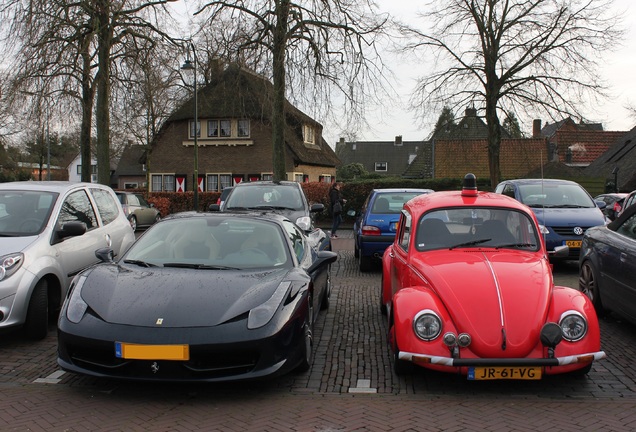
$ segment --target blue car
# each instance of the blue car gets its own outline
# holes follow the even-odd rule
[[[379,263],[385,250],[394,240],[398,221],[404,204],[412,198],[419,195],[434,192],[430,189],[401,188],[392,188],[388,189],[375,189],[371,191],[354,223],[354,255],[358,259],[360,271],[364,272],[372,270],[374,263]]]
[[[607,205],[602,201],[594,201],[590,194],[579,184],[572,181],[556,179],[516,179],[504,181],[497,185],[495,192],[503,194],[514,198],[531,208],[534,212],[539,222],[541,231],[545,238],[547,251],[552,260],[561,258],[565,259],[578,260],[583,236],[587,229],[596,226],[603,226],[608,222],[602,210]]]

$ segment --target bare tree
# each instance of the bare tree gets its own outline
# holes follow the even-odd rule
[[[228,57],[248,63],[256,71],[272,77],[273,85],[272,116],[273,150],[273,175],[275,180],[286,179],[285,154],[285,98],[292,94],[287,84],[289,80],[294,83],[296,94],[313,100],[316,106],[329,98],[329,89],[337,89],[344,99],[347,113],[354,118],[363,119],[364,105],[361,101],[366,97],[382,93],[383,66],[376,51],[377,38],[382,34],[386,20],[375,12],[375,4],[368,0],[228,0],[224,1],[204,1],[201,9],[194,14],[204,14],[208,17],[206,26],[214,32],[219,31],[218,39],[227,45]],[[232,17],[232,26],[223,28],[216,24]]]
[[[430,106],[460,105],[481,102],[488,127],[488,147],[490,178],[493,188],[500,180],[499,160],[501,137],[500,114],[507,112],[530,112],[534,110],[546,112],[550,115],[571,115],[582,119],[587,99],[605,96],[605,86],[598,74],[602,53],[612,49],[622,36],[619,17],[612,13],[612,0],[435,0],[428,5],[431,11],[420,16],[433,25],[430,33],[405,25],[402,34],[415,40],[406,47],[411,53],[427,47],[436,61],[434,71],[419,79],[411,104],[421,114],[426,113]]]

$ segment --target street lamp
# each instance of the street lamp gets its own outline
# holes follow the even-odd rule
[[[186,71],[193,70],[194,86],[194,160],[194,210],[198,212],[198,190],[199,186],[198,171],[198,136],[199,132],[198,121],[198,110],[197,87],[197,57],[195,48],[192,41],[188,41],[189,45],[193,53],[193,61],[190,60],[189,55],[182,66],[181,69]]]

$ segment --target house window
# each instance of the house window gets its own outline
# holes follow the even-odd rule
[[[208,191],[218,191],[219,181],[219,177],[216,173],[212,175],[208,174],[207,177],[207,183]]]
[[[387,172],[387,162],[376,162],[375,165],[375,171]]]
[[[124,183],[124,189],[137,189],[139,187],[138,183]]]
[[[210,137],[219,137],[219,120],[209,120],[208,123],[208,131],[207,136]]]
[[[230,174],[220,174],[219,176],[220,190],[222,190],[226,187],[232,186],[232,175]]]
[[[314,130],[313,126],[309,125],[304,125],[303,128],[303,138],[305,143],[314,144],[315,141],[314,136]]]
[[[333,176],[324,174],[319,176],[319,182],[330,183],[332,182],[332,177]]]
[[[231,135],[231,120],[221,120],[219,121],[220,125],[220,136],[223,137],[230,137]]]
[[[152,175],[151,179],[152,192],[162,192],[160,191],[175,192],[175,176],[171,174],[165,174],[163,175],[160,174],[156,175]]]
[[[195,131],[194,126],[194,121],[190,121],[189,124],[189,136],[190,138],[194,138]],[[197,137],[200,137],[201,135],[201,122],[199,121],[197,121]]]
[[[273,174],[271,173],[265,173],[261,174],[261,179],[267,181],[272,181],[273,179]]]
[[[294,181],[301,183],[303,182],[304,176],[302,173],[295,173],[294,176]]]
[[[97,166],[98,165],[95,164],[91,165],[91,174],[97,174]],[[76,173],[79,175],[81,175],[82,164],[78,164],[76,167]]]
[[[237,123],[238,127],[237,129],[238,133],[238,137],[249,137],[250,135],[250,123],[249,119],[242,119],[237,121],[239,122]]]

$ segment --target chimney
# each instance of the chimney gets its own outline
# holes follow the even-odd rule
[[[402,146],[402,136],[400,135],[395,137],[394,145],[397,146]]]
[[[532,137],[535,138],[540,138],[541,132],[541,123],[542,123],[541,119],[534,119],[533,122],[533,128]]]

